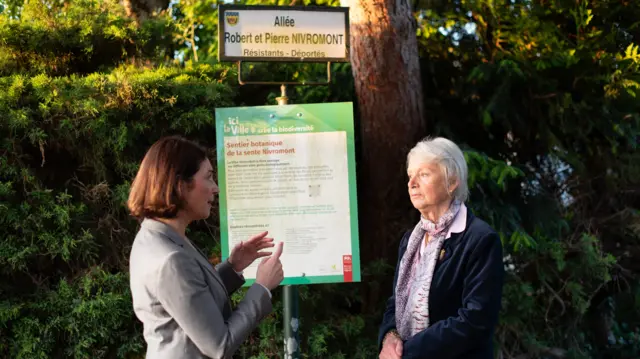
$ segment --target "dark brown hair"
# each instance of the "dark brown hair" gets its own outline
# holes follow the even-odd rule
[[[198,171],[202,163],[206,158],[206,150],[198,144],[178,136],[173,136],[160,139],[151,146],[145,155],[135,178],[131,186],[127,205],[131,215],[139,219],[150,218],[173,218],[184,205],[183,191]]]

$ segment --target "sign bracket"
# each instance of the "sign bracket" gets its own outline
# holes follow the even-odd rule
[[[250,84],[255,85],[314,85],[329,85],[331,82],[331,62],[327,62],[327,81],[312,81],[310,82],[302,81],[247,81],[242,79],[242,61],[238,61],[237,64],[238,77],[238,81],[240,85],[246,85]]]

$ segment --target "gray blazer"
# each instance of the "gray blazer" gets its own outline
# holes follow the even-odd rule
[[[130,284],[134,310],[137,317],[143,324],[147,348],[146,359],[230,358],[257,325],[272,309],[270,293],[258,284],[252,284],[234,312],[229,298],[246,280],[235,272],[227,262],[221,263],[214,269],[203,254],[165,223],[145,218],[134,241],[130,256]]]

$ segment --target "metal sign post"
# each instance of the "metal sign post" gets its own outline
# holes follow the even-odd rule
[[[299,346],[299,333],[298,335],[299,321],[298,292],[296,285],[285,285],[282,292],[283,296],[284,346],[284,359],[297,359],[300,357]],[[281,96],[276,98],[278,105],[288,105],[288,98],[286,92],[286,84],[281,84]]]
[[[331,62],[349,62],[349,9],[344,7],[271,6],[219,5],[218,24],[218,56],[220,61],[237,62],[239,85],[280,85],[281,96],[276,99],[278,104],[284,106],[289,104],[286,85],[328,85],[331,81]],[[263,62],[314,62],[327,64],[327,80],[319,82],[271,81],[247,81],[242,78],[242,61]],[[283,285],[284,339],[284,359],[300,359],[298,292],[296,285]]]

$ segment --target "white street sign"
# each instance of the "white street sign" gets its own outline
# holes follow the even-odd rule
[[[349,62],[349,19],[348,8],[334,7],[297,7],[275,6],[243,6],[219,5],[219,60],[224,61],[279,61],[302,62]]]

